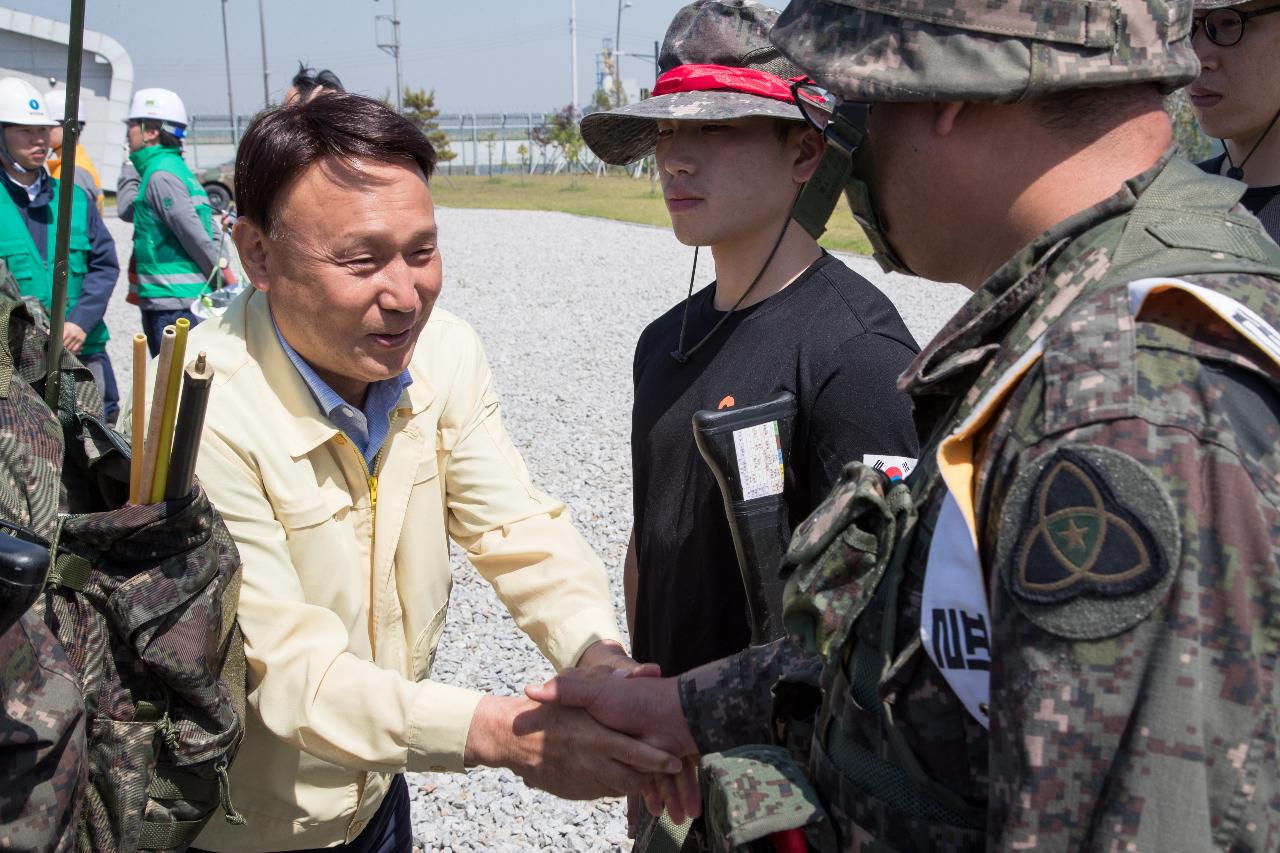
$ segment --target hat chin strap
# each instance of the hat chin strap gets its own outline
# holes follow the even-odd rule
[[[21,175],[24,175],[41,172],[42,166],[32,169],[22,166],[11,154],[7,146],[7,142],[4,138],[2,129],[0,129],[0,157],[2,157],[6,165],[10,167]]]
[[[884,271],[914,274],[889,243],[883,218],[879,213],[871,189],[874,173],[874,166],[869,148],[866,144],[867,132],[855,126],[837,112],[831,118],[824,133],[826,148],[817,168],[803,189],[792,211],[792,216],[815,240],[823,234],[842,192],[845,194],[855,219],[864,231],[872,247],[874,257]]]
[[[699,341],[686,351],[683,346],[689,310],[696,273],[699,247],[695,246],[695,251],[688,292],[684,305],[677,349],[669,353],[670,357],[681,364],[686,364],[697,351],[712,338],[755,288],[772,262],[788,231],[792,217],[788,216],[784,221],[775,243],[750,285],[742,293],[734,304],[706,334]],[[797,193],[797,199],[803,190],[803,186]]]

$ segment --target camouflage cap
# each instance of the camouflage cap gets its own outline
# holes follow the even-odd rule
[[[1191,82],[1201,69],[1190,43],[1192,0],[792,0],[771,33],[771,41],[822,85],[848,99],[864,101],[1024,101],[1076,89],[1148,82],[1167,92]]]
[[[767,38],[780,13],[753,0],[698,0],[678,10],[668,29],[658,59],[659,75],[683,65],[715,65],[763,71],[787,79],[801,73]],[[732,91],[702,90],[661,95],[605,112],[588,114],[580,121],[585,144],[605,163],[625,165],[652,154],[657,144],[657,123],[659,119],[718,120],[763,116],[803,121],[795,104],[763,96]]]
[[[1245,5],[1253,0],[1194,0],[1194,7],[1196,11],[1210,11],[1217,9]]]

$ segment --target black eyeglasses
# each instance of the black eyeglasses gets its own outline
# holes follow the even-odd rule
[[[1193,40],[1202,26],[1207,37],[1213,44],[1224,47],[1230,47],[1239,43],[1243,35],[1246,22],[1254,18],[1280,11],[1280,5],[1247,12],[1242,12],[1233,8],[1225,8],[1215,9],[1202,16],[1193,18],[1191,36]]]

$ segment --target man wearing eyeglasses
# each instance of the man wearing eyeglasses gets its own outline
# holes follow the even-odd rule
[[[1223,141],[1224,153],[1201,164],[1209,173],[1225,175],[1250,185],[1241,202],[1260,220],[1273,238],[1280,239],[1280,133],[1274,129],[1280,117],[1280,13],[1280,4],[1270,0],[1243,2],[1236,0],[1197,0],[1192,42],[1201,61],[1201,76],[1187,89],[1190,101],[1203,130]]]
[[[771,42],[841,100],[825,128],[829,152],[803,211],[828,212],[842,188],[886,267],[968,285],[974,296],[934,338],[903,378],[926,442],[917,468],[902,485],[856,465],[792,538],[785,610],[789,637],[669,679],[619,679],[575,672],[528,691],[532,698],[586,707],[601,722],[648,734],[672,754],[701,755],[709,825],[726,848],[803,825],[812,850],[1270,850],[1280,848],[1280,766],[1276,762],[1280,604],[1280,249],[1238,204],[1243,185],[1206,174],[1177,157],[1161,96],[1193,80],[1201,68],[1191,44],[1192,0],[1092,3],[883,0],[793,0],[770,34]],[[668,786],[663,800],[694,813],[702,806],[686,786]],[[715,752],[751,743],[786,746],[794,762],[762,747],[726,755]]]
[[[767,40],[778,12],[751,0],[699,0],[678,10],[668,29],[659,58],[660,75],[649,99],[582,119],[584,141],[605,162],[624,165],[654,154],[675,236],[686,245],[711,248],[717,277],[708,287],[691,294],[644,329],[635,349],[632,436],[635,518],[624,576],[636,660],[658,663],[671,676],[747,647],[751,638],[747,599],[720,488],[696,446],[690,421],[697,410],[740,409],[789,391],[796,396],[798,412],[784,481],[773,484],[786,500],[792,525],[807,515],[830,490],[847,461],[883,461],[887,467],[915,457],[917,445],[909,401],[895,383],[919,350],[890,300],[828,252],[790,216],[798,193],[817,166],[824,147],[820,134],[806,127],[789,86],[798,72]]]

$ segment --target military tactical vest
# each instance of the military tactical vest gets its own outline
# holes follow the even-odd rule
[[[6,262],[23,295],[35,297],[47,310],[51,310],[53,287],[53,265],[51,261],[54,247],[61,182],[52,178],[46,178],[52,182],[53,195],[48,207],[51,213],[47,229],[46,253],[50,260],[41,257],[17,206],[7,192],[0,193],[0,258]],[[71,222],[68,257],[67,310],[71,310],[79,301],[84,279],[88,271],[91,247],[87,232],[87,201],[84,194],[73,190]],[[91,355],[103,352],[110,335],[104,321],[99,321],[87,334],[81,349],[81,355]]]
[[[145,299],[173,298],[196,299],[205,288],[207,278],[196,261],[189,256],[176,236],[162,221],[147,199],[147,191],[151,180],[157,172],[167,172],[182,180],[209,239],[213,239],[212,215],[206,192],[196,179],[177,150],[160,146],[151,146],[132,153],[131,158],[141,177],[133,213],[134,247],[139,297]]]
[[[895,678],[925,651],[918,625],[907,634],[898,623],[900,588],[908,573],[925,584],[927,559],[949,493],[939,469],[938,452],[984,404],[999,409],[999,400],[956,398],[923,450],[918,466],[905,483],[889,484],[882,475],[852,463],[830,497],[797,530],[787,559],[796,566],[788,585],[786,615],[788,629],[824,658],[823,701],[807,759],[809,780],[817,786],[830,812],[853,815],[855,800],[878,801],[903,819],[982,838],[986,812],[935,780],[892,722]],[[1038,317],[1049,328],[1092,298],[1144,278],[1239,272],[1280,279],[1280,251],[1252,220],[1229,213],[1241,191],[1238,185],[1207,179],[1192,165],[1175,158],[1153,181],[1128,214],[1108,220],[1071,242],[1073,246],[1110,249],[1111,268],[1072,302]],[[976,382],[1006,376],[1005,393],[1019,384],[1039,342],[1004,339]],[[1059,271],[1053,261],[1044,275],[1051,281]],[[986,709],[974,707],[969,712],[981,722]],[[860,824],[860,829],[875,834],[878,828]]]
[[[23,616],[24,644],[5,634],[0,647],[19,649],[0,673],[0,689],[9,708],[28,707],[42,725],[13,740],[0,719],[0,776],[11,781],[0,796],[0,848],[124,852],[187,848],[220,805],[232,823],[240,819],[229,800],[227,769],[243,736],[245,673],[243,646],[235,620],[240,574],[239,556],[225,526],[198,485],[186,499],[138,506],[127,504],[130,448],[101,418],[101,401],[90,373],[67,355],[55,412],[42,400],[47,332],[33,323],[25,304],[0,291],[0,392],[0,463],[15,475],[0,479],[0,532],[47,548],[51,568],[42,598]],[[74,687],[75,713],[69,713],[60,683]]]

